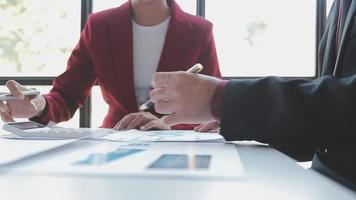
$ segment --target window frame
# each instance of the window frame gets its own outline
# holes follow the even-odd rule
[[[299,78],[308,79],[312,80],[321,76],[321,67],[318,60],[319,49],[318,49],[323,33],[325,29],[326,15],[326,10],[327,4],[326,0],[316,0],[316,26],[316,42],[315,71],[315,75],[311,77],[284,77],[289,79],[294,78]],[[51,76],[42,76],[38,77],[28,76],[15,77],[5,76],[0,76],[0,85],[5,85],[7,80],[15,80],[24,85],[32,85],[47,86],[51,86],[55,77]],[[79,127],[91,127],[92,98],[90,94],[84,106],[80,108]],[[89,14],[91,14],[93,10],[93,0],[81,0],[81,23],[80,30],[84,30],[83,29],[88,19]],[[196,15],[198,16],[205,17],[205,10],[206,0],[196,0]],[[243,77],[227,76],[222,78],[227,80],[234,79],[248,79],[261,78],[259,77]]]

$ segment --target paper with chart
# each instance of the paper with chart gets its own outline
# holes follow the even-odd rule
[[[128,142],[135,142],[133,141],[142,142],[178,142],[211,141],[224,141],[223,137],[217,133],[201,133],[190,130],[186,131],[187,130],[171,130],[149,131],[142,131],[133,129],[133,130],[124,131],[120,131],[114,132],[101,138],[115,141]]]
[[[116,131],[112,129],[90,129],[93,133],[94,136],[99,134],[100,139],[122,142],[140,143],[145,142],[184,142],[207,141],[219,142],[224,141],[222,136],[216,133],[200,133],[192,131],[169,130],[161,131],[142,131],[136,130],[120,131]],[[43,138],[40,137],[36,140],[28,138],[24,138],[11,134],[0,136],[0,165],[9,163],[18,160],[65,145],[76,141],[77,139],[66,140],[50,141],[47,137]],[[114,152],[111,156],[115,158],[123,153]]]
[[[53,149],[73,142],[76,140],[54,140],[44,141],[28,140],[10,139],[6,139],[0,138],[0,168],[2,166],[1,165],[5,165],[15,161],[47,151],[51,149]]]
[[[41,160],[22,166],[18,166],[15,170],[22,172],[31,172],[76,175],[88,175],[111,176],[109,177],[120,176],[159,177],[184,177],[207,178],[220,178],[235,179],[244,177],[245,172],[239,156],[238,150],[235,145],[223,143],[168,143],[158,142],[150,143],[110,142],[99,142],[85,147],[49,156]]]

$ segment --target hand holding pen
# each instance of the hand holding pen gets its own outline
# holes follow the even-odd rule
[[[6,82],[6,86],[10,93],[0,93],[0,115],[2,120],[6,122],[14,121],[14,118],[30,118],[40,114],[44,109],[46,105],[46,101],[39,91],[35,89],[31,88],[27,88],[15,81],[11,80]]]
[[[196,64],[187,70],[186,72],[193,73],[198,73],[202,71],[203,70],[203,66],[200,64],[198,63]],[[148,110],[148,109],[153,107],[154,105],[154,104],[149,98],[147,101],[142,104],[139,108],[139,111],[143,111]]]
[[[164,116],[160,118],[164,124],[171,126],[178,124],[198,124],[211,122],[216,120],[212,107],[213,97],[216,88],[224,82],[220,79],[215,77],[198,74],[194,74],[185,72],[156,72],[152,79],[152,86],[153,88],[150,92],[150,98],[155,104],[155,111],[164,115]]]
[[[156,129],[160,129],[165,130],[170,129],[170,127],[163,123],[161,119],[149,112],[139,112],[135,113],[132,113],[128,114],[121,119],[114,127],[115,130],[120,130],[118,131],[132,129],[148,130],[153,128]],[[187,72],[194,73],[198,73],[203,70],[203,66],[200,64],[196,64],[188,70],[187,71]],[[149,100],[139,107],[140,111],[144,111],[150,108],[154,105],[152,101]]]

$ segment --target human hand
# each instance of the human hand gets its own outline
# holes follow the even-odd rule
[[[171,128],[170,126],[166,125],[162,119],[163,118],[157,119],[156,119],[148,122],[140,127],[140,128],[142,131],[146,131],[152,129],[153,129],[170,130]]]
[[[207,124],[202,124],[198,126],[197,126],[193,129],[198,132],[211,132],[218,133],[220,129],[220,126],[218,122],[216,121],[212,121],[214,122],[205,123]]]
[[[115,125],[114,129],[117,130],[124,130],[135,129],[148,130],[152,128],[163,129],[170,129],[170,127],[164,124],[162,120],[161,120],[156,116],[149,112],[139,112],[135,113],[131,113],[125,116]]]
[[[28,96],[24,96],[22,92],[26,87],[13,80],[8,80],[6,86],[9,90],[11,94],[16,98],[11,100],[5,101],[0,101],[0,111],[1,119],[6,122],[14,121],[14,118],[30,118],[35,116],[42,112],[45,108],[46,104],[46,100],[42,95]]]
[[[215,120],[211,112],[210,102],[216,88],[221,80],[217,78],[204,75],[188,73],[186,72],[159,72],[154,74],[152,81],[152,85],[154,89],[150,91],[150,97],[153,102],[155,102],[155,110],[160,113],[168,115],[161,117],[164,123],[170,126],[181,123],[201,123],[210,122]]]

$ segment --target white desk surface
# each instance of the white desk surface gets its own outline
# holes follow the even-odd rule
[[[209,180],[181,178],[154,178],[124,177],[76,176],[63,175],[20,173],[16,171],[0,174],[0,198],[5,200],[16,199],[20,199],[53,200],[58,199],[62,200],[77,199],[89,200],[94,199],[116,199],[129,200],[133,199],[172,200],[180,199],[189,200],[198,200],[202,199],[206,200],[215,199],[221,200],[238,199],[280,199],[287,200],[295,199],[302,200],[314,199],[327,200],[356,199],[356,193],[353,192],[313,171],[304,169],[296,164],[293,160],[270,147],[242,144],[238,144],[237,147],[246,172],[246,178],[239,180]]]

